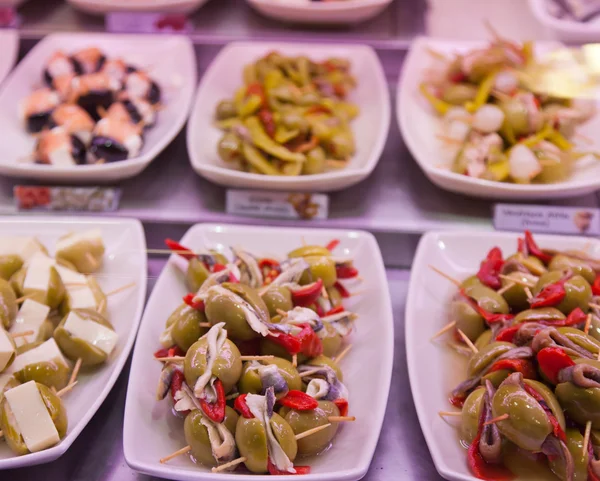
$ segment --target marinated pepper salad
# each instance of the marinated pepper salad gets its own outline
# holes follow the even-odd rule
[[[109,59],[98,48],[90,47],[69,55],[61,51],[55,52],[45,65],[42,76],[45,86],[36,90],[21,102],[20,115],[28,132],[36,135],[37,140],[34,153],[31,159],[34,163],[61,166],[68,166],[119,161],[138,156],[143,145],[143,131],[155,125],[161,94],[161,90],[157,83],[144,71],[119,58]]]
[[[191,291],[166,321],[166,327],[159,340],[163,347],[153,356],[164,363],[157,392],[157,399],[170,398],[176,416],[184,418],[183,429],[188,446],[160,461],[165,462],[177,455],[189,452],[193,460],[216,471],[235,469],[243,464],[251,473],[302,474],[310,473],[310,467],[293,464],[297,457],[316,455],[329,448],[341,422],[355,420],[348,416],[348,392],[339,363],[347,351],[341,347],[352,331],[357,315],[343,308],[343,300],[351,295],[341,282],[361,280],[351,258],[335,256],[333,252],[339,241],[334,241],[327,246],[306,246],[293,250],[284,261],[257,257],[242,249],[232,247],[233,261],[215,251],[195,252],[169,239],[166,244],[179,256],[175,260],[185,274],[187,290]]]
[[[221,101],[217,107],[215,117],[216,125],[225,132],[218,145],[218,153],[222,160],[246,172],[269,175],[305,175],[322,173],[332,169],[344,168],[355,152],[355,141],[349,124],[358,114],[358,107],[344,100],[357,83],[350,73],[350,64],[348,60],[332,58],[318,63],[306,57],[286,57],[274,51],[244,68],[244,85],[236,91],[233,99]]]
[[[513,479],[523,465],[535,465],[539,470],[550,471],[560,480],[600,481],[600,262],[581,251],[559,251],[538,246],[530,232],[526,231],[524,237],[519,239],[517,252],[505,258],[498,246],[491,249],[476,274],[461,282],[450,306],[450,324],[443,331],[453,329],[457,341],[470,345],[466,379],[452,391],[450,403],[462,409],[460,432],[461,440],[469,446],[467,454],[469,468],[476,477],[486,480]],[[456,414],[442,411],[441,415]]]
[[[595,102],[583,99],[558,98],[532,91],[527,86],[525,69],[535,63],[532,43],[517,44],[498,37],[489,46],[449,57],[436,52],[431,52],[434,59],[420,86],[420,92],[442,119],[442,128],[438,135],[452,160],[451,171],[480,179],[524,184],[561,182],[568,179],[577,160],[589,153],[576,151],[573,139],[577,136],[576,128],[595,115]]]
[[[76,383],[75,379],[80,368],[93,368],[107,362],[118,341],[118,336],[106,316],[107,298],[91,275],[101,267],[105,248],[99,230],[71,233],[60,238],[55,247],[55,258],[50,257],[46,248],[33,237],[0,237],[0,427],[3,438],[11,450],[18,455],[40,451],[54,446],[66,435],[68,422],[67,412],[60,396],[69,391]]]

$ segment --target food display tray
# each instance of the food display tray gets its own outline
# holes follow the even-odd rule
[[[436,481],[441,480],[435,469],[420,429],[408,384],[408,374],[405,362],[404,323],[405,300],[408,287],[408,272],[388,268],[387,274],[395,322],[395,359],[390,393],[386,416],[376,452],[365,481],[419,480]],[[3,472],[3,480],[38,481],[42,480],[57,481],[157,481],[157,478],[137,473],[126,465],[123,453],[123,408],[125,401],[129,371],[128,363],[108,398],[69,450],[59,460],[40,466]],[[152,288],[165,263],[165,259],[150,259],[149,270],[148,293]],[[163,235],[174,235],[170,230]]]

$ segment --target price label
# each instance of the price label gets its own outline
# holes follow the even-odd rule
[[[14,199],[18,210],[27,211],[78,211],[101,212],[111,212],[118,209],[121,194],[121,190],[117,188],[95,187],[62,187],[30,186],[16,185],[13,190]]]
[[[228,190],[226,197],[226,211],[231,214],[243,216],[267,218],[300,219],[326,219],[328,215],[329,199],[326,194],[271,192],[243,190]]]
[[[185,33],[191,31],[191,26],[186,16],[182,14],[171,14],[144,12],[114,12],[105,15],[105,28],[108,32],[115,33]]]
[[[534,232],[577,235],[596,236],[600,235],[600,209],[589,208],[525,205],[503,204],[495,204],[494,209],[494,225],[497,230],[520,231],[527,229]]]

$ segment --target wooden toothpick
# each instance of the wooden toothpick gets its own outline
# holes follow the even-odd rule
[[[500,274],[499,276],[500,278],[511,282],[512,283],[520,285],[526,287],[532,287],[535,285],[534,284],[518,279],[513,278],[505,275]]]
[[[582,451],[582,456],[586,455],[588,451],[588,446],[591,433],[592,423],[593,422],[589,421],[586,424],[583,442]]]
[[[514,282],[510,282],[496,292],[498,293],[496,294],[502,295],[516,285],[518,285]]]
[[[266,355],[262,356],[240,356],[241,361],[250,361],[254,360],[258,361],[265,360],[270,360],[274,359],[275,355]]]
[[[328,419],[329,422],[353,422],[357,419],[356,418],[355,416],[329,416]]]
[[[32,294],[25,295],[19,298],[17,298],[15,302],[18,304],[20,304],[24,302],[26,300],[31,298],[35,296],[35,294],[34,293],[30,293]]]
[[[16,333],[10,333],[10,336],[14,339],[22,337],[26,337],[34,334],[36,333],[32,330],[27,330],[29,331],[25,331]]]
[[[460,281],[445,273],[432,265],[428,265],[430,266],[428,267],[441,276],[453,283],[455,286],[460,287],[461,285]]]
[[[584,333],[587,334],[589,333],[589,330],[591,326],[592,316],[592,315],[590,312],[587,316],[586,321],[584,328]]]
[[[348,353],[351,349],[352,348],[352,344],[349,344],[334,360],[335,364],[339,364],[342,360]]]
[[[471,350],[472,352],[476,354],[478,353],[478,349],[477,348],[463,331],[459,329],[457,329],[457,331],[463,340]]]
[[[295,436],[295,439],[298,440],[302,439],[316,433],[321,431],[331,426],[331,425],[332,424],[329,423],[322,425],[303,432]]]
[[[454,321],[449,323],[440,330],[429,339],[432,340],[432,341],[445,333],[449,331],[457,325],[456,321]]]
[[[438,412],[438,414],[440,417],[455,417],[462,416],[462,412],[459,412],[442,411]]]
[[[504,414],[500,416],[499,416],[488,421],[483,424],[485,426],[497,423],[498,422],[505,420],[509,418],[509,414]]]
[[[65,387],[59,391],[57,392],[57,396],[60,397],[69,392],[77,385],[78,381],[74,381],[74,382],[69,384]]]
[[[187,446],[165,457],[160,459],[160,463],[163,464],[174,458],[187,453],[191,450],[191,446]]]
[[[532,293],[529,287],[525,287],[524,290],[529,301],[530,300],[533,298],[533,297]]]
[[[80,369],[82,364],[82,358],[78,358],[76,362],[72,373],[69,382],[69,384],[73,384],[76,380]]]
[[[185,358],[184,356],[169,356],[165,357],[155,357],[154,359],[158,361],[165,362],[173,362],[180,363],[184,362]]]
[[[130,283],[108,292],[108,293],[105,294],[107,298],[108,297],[111,296],[130,288],[135,286],[136,284],[136,282],[134,281]]]
[[[236,459],[222,465],[215,467],[213,467],[211,471],[214,473],[220,472],[225,470],[229,468],[245,462],[248,459],[245,457],[241,457]]]
[[[298,365],[298,358],[297,354],[294,354],[292,357],[292,365],[293,367],[297,367]]]

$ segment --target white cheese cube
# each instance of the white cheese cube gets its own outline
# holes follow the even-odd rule
[[[6,385],[13,377],[11,374],[0,374],[0,392],[1,394]]]
[[[33,237],[4,237],[0,239],[0,256],[7,255],[17,255],[26,263],[32,256],[38,252],[41,252],[41,244]]]
[[[101,246],[103,245],[102,237],[100,229],[91,229],[91,230],[73,233],[62,238],[58,240],[56,247],[57,255],[62,251],[70,248],[74,246],[80,242],[87,242]]]
[[[75,337],[83,340],[98,348],[103,351],[109,356],[114,349],[118,338],[116,332],[96,322],[89,320],[84,320],[72,310],[69,314],[63,326],[65,330]]]
[[[50,447],[58,443],[60,439],[58,432],[45,405],[35,381],[31,381],[6,391],[5,397],[13,413],[17,428],[30,452],[36,452]]]
[[[15,347],[8,333],[4,329],[0,328],[0,372],[4,371],[11,358],[15,352]]]
[[[9,372],[17,372],[23,369],[25,366],[42,362],[54,362],[69,367],[68,363],[62,354],[53,337],[37,347],[23,353],[17,356],[12,364],[9,368]]]
[[[33,289],[45,291],[47,290],[50,282],[50,269],[56,264],[55,260],[38,251],[29,261],[23,285],[24,289]]]
[[[59,265],[56,268],[65,286],[66,294],[69,301],[69,305],[71,309],[86,308],[96,310],[97,304],[93,291],[89,287],[78,285],[68,285],[71,284],[88,284],[87,277],[84,275]]]
[[[22,305],[18,313],[14,323],[10,330],[10,334],[15,334],[29,331],[33,331],[33,334],[26,336],[15,338],[15,343],[18,347],[27,343],[36,341],[38,338],[39,331],[42,325],[46,320],[51,309],[47,306],[30,299],[26,299]]]

